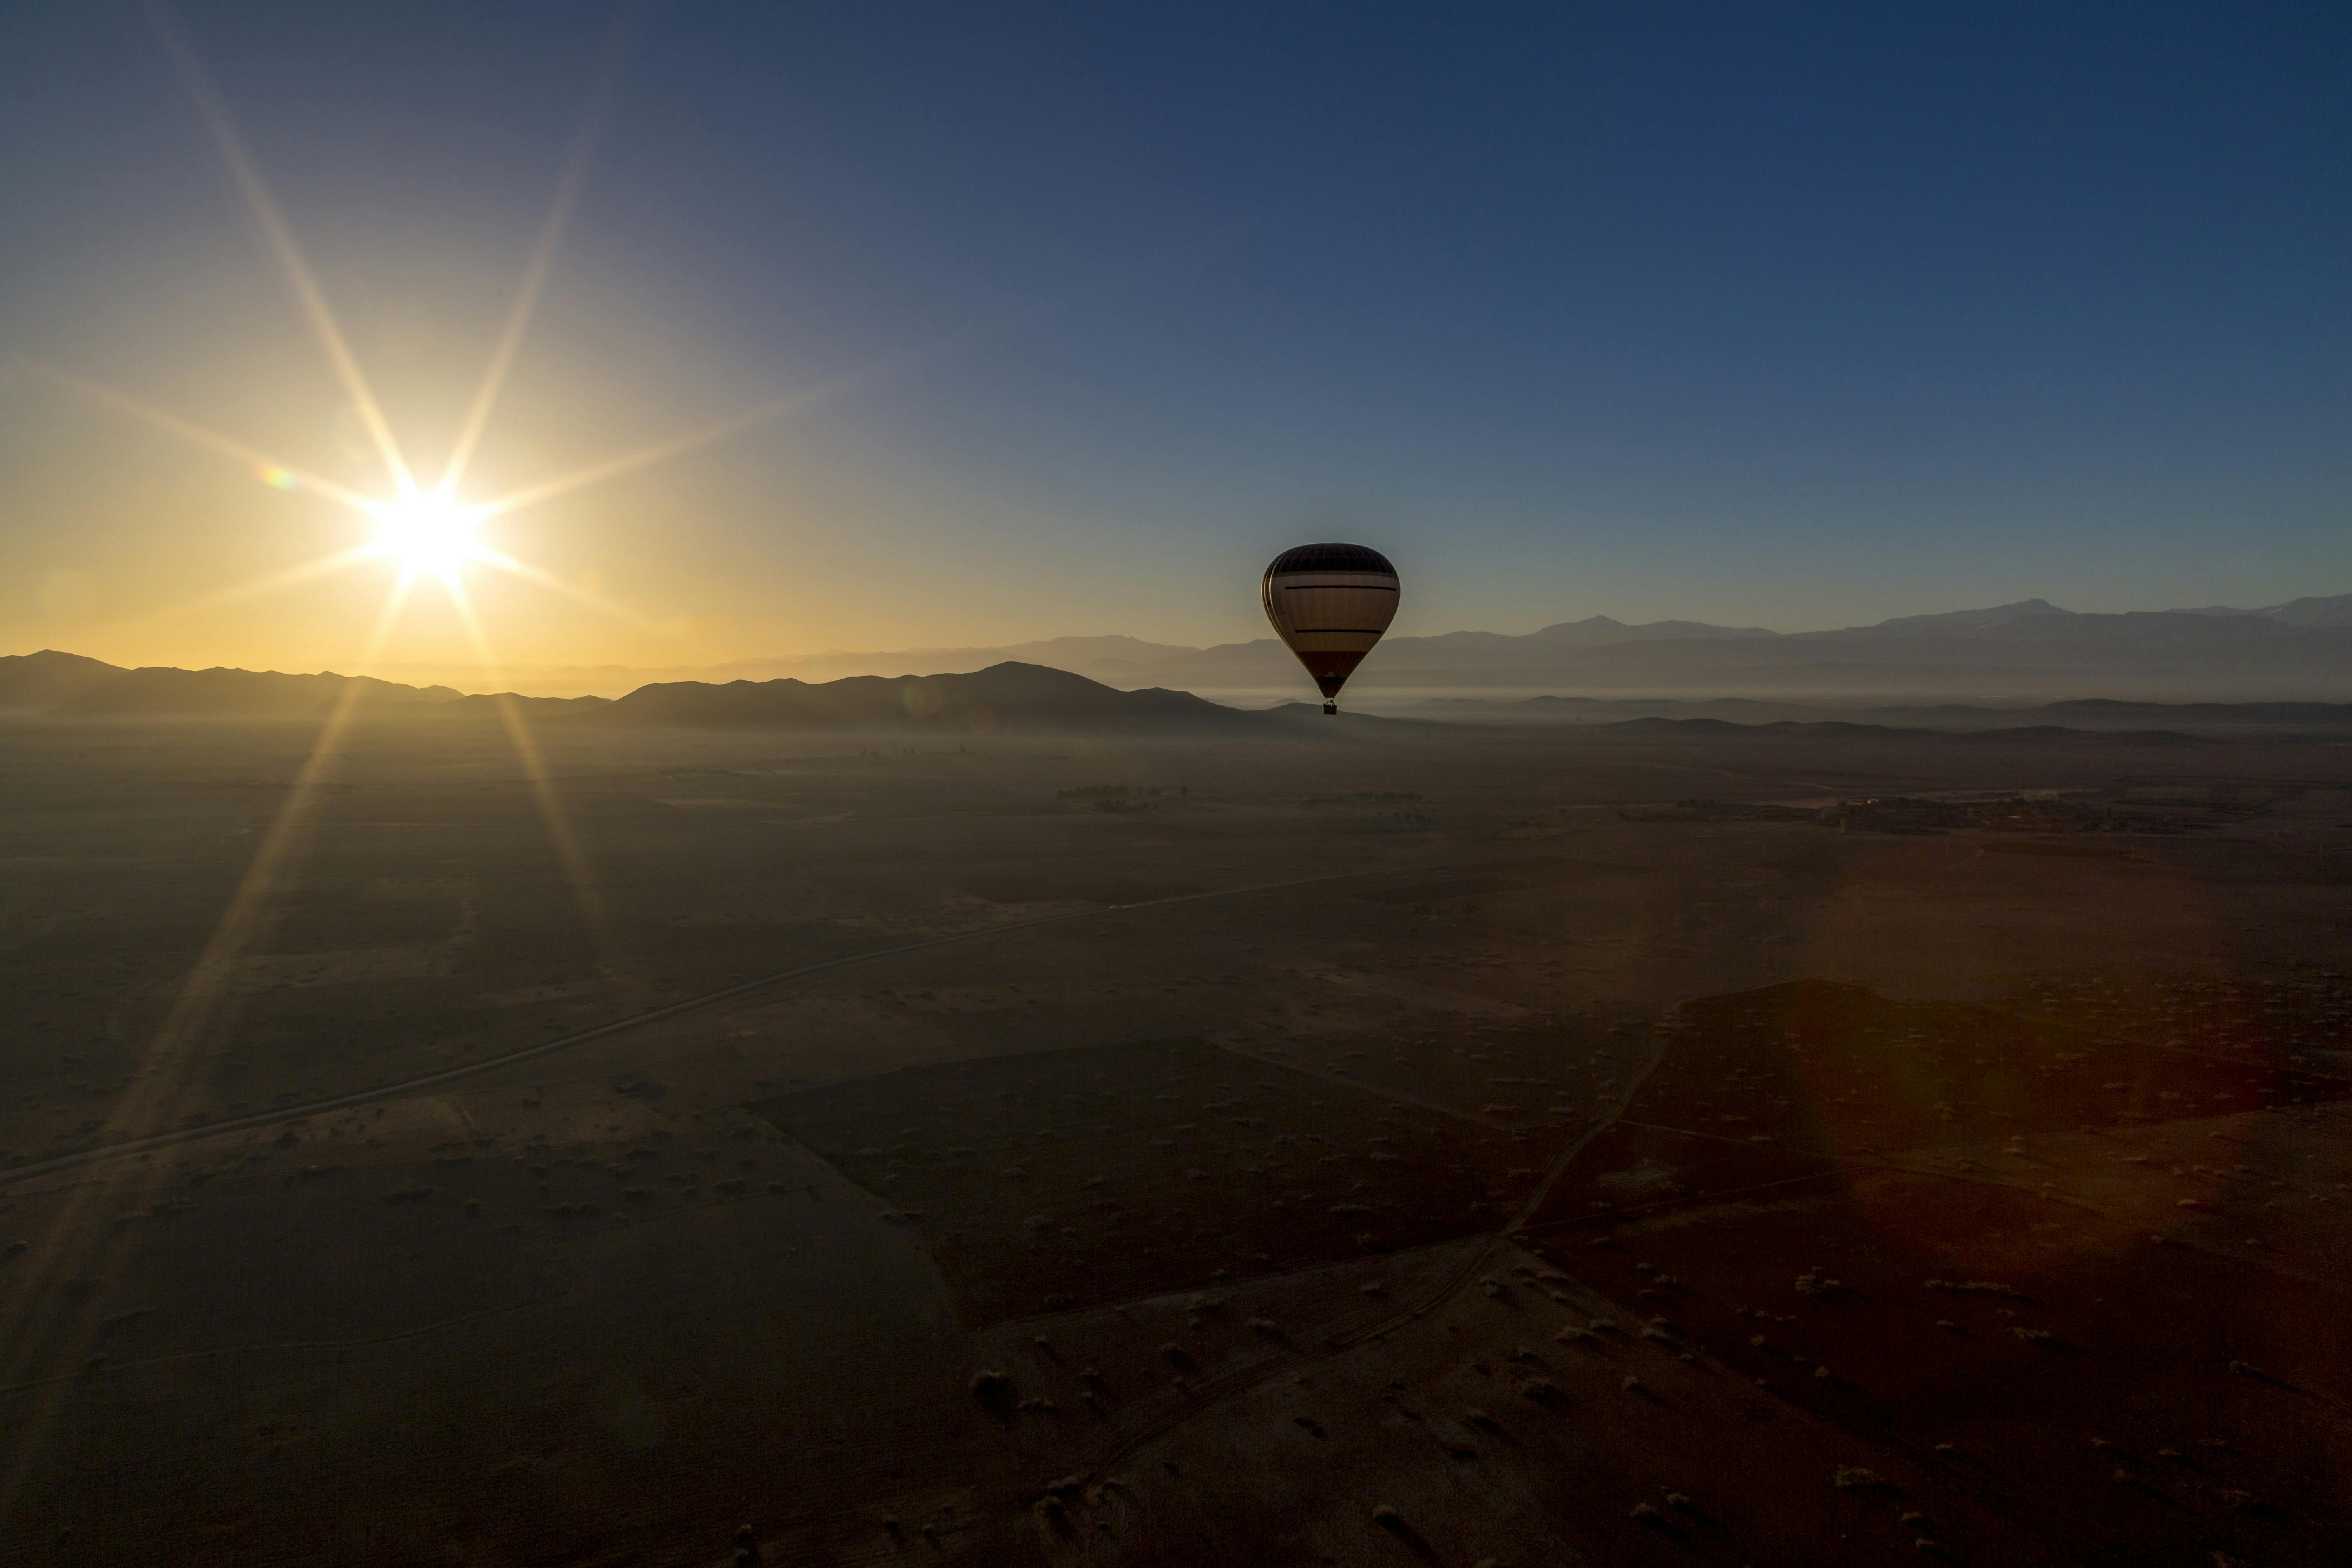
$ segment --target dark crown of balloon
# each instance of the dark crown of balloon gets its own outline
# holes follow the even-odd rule
[[[1282,552],[1268,568],[1269,574],[1298,572],[1360,572],[1394,574],[1394,569],[1384,556],[1369,547],[1345,543],[1328,542],[1302,545]]]

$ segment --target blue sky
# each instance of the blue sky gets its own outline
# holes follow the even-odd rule
[[[189,4],[180,9],[395,424],[425,454],[446,447],[512,290],[603,59],[618,63],[578,208],[475,476],[487,494],[803,389],[829,389],[809,408],[497,524],[499,544],[630,609],[624,623],[499,579],[478,593],[513,660],[638,662],[1117,631],[1183,643],[1258,636],[1254,576],[1276,549],[1312,536],[1358,539],[1391,552],[1409,579],[1401,630],[1525,629],[1595,613],[1805,627],[2039,595],[2095,610],[2349,592],[2352,13],[2334,6],[1083,6],[685,4],[644,7]],[[381,491],[338,389],[145,15],[134,5],[16,5],[0,27],[0,639],[153,660],[331,664],[384,584],[369,568],[213,614],[184,602],[347,543],[352,519],[66,392],[27,362],[65,366],[361,489]],[[400,647],[421,659],[451,647],[450,617],[420,601]]]

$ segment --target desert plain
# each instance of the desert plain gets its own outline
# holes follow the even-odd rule
[[[503,726],[365,717],[320,761],[313,722],[16,722],[0,731],[0,1247],[8,1562],[205,1564],[2024,1563],[2319,1564],[2352,1552],[2351,752],[2340,736],[1768,732],[1728,726],[1465,726],[1291,712],[1248,734],[800,733],[540,722],[523,759]]]

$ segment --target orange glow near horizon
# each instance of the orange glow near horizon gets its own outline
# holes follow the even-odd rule
[[[482,536],[481,527],[494,520],[555,502],[819,407],[898,370],[922,354],[895,354],[640,444],[626,445],[570,468],[482,497],[458,495],[478,461],[495,449],[493,419],[517,364],[585,180],[610,95],[625,26],[618,25],[510,300],[460,411],[438,469],[419,459],[373,387],[328,294],[203,58],[169,7],[153,4],[149,16],[197,112],[344,398],[358,446],[344,455],[357,461],[363,448],[373,481],[343,482],[72,369],[26,358],[16,363],[84,398],[236,464],[258,485],[286,496],[332,502],[362,530],[326,553],[260,572],[187,598],[177,595],[110,620],[109,629],[262,598],[381,562],[396,568],[395,615],[430,606],[404,590],[488,567],[644,634],[674,638],[683,622],[614,602],[597,590],[603,573],[549,570]],[[423,634],[438,638],[452,626],[464,631],[467,652],[478,654],[484,603],[459,605],[454,588],[446,594],[448,618]],[[364,663],[371,668],[402,628],[387,626]]]
[[[761,402],[718,419],[478,502],[462,502],[456,493],[478,456],[543,291],[585,177],[610,94],[625,27],[617,25],[516,290],[437,475],[429,477],[405,450],[333,310],[327,294],[194,42],[167,6],[150,5],[148,15],[248,211],[261,229],[303,317],[344,394],[389,494],[362,492],[164,408],[62,368],[28,360],[26,365],[78,394],[197,447],[234,458],[268,489],[331,500],[372,526],[372,534],[346,548],[135,617],[142,620],[268,595],[372,562],[389,562],[399,570],[387,606],[395,616],[421,578],[441,581],[477,654],[483,645],[474,606],[459,602],[457,577],[467,567],[485,565],[642,630],[657,622],[495,547],[478,534],[480,523],[596,486],[826,401],[859,376]],[[393,627],[381,626],[365,664],[373,668]]]

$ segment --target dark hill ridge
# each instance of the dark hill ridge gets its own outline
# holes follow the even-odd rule
[[[27,655],[0,657],[0,713],[29,714],[56,719],[210,719],[306,720],[322,716],[354,686],[362,706],[375,713],[445,721],[497,715],[497,697],[466,697],[447,686],[419,687],[331,672],[302,674],[217,668],[194,671],[169,667],[127,668],[54,649]],[[508,697],[535,716],[604,705],[601,699],[566,700]]]
[[[198,671],[158,667],[124,671],[120,677],[96,684],[51,711],[56,716],[110,718],[202,716],[208,717],[299,718],[323,713],[356,684],[361,701],[370,704],[443,704],[461,695],[448,687],[417,688],[365,677],[346,677],[328,672],[306,675],[217,668]]]
[[[517,712],[534,721],[586,714],[608,706],[609,700],[598,697],[558,698],[530,697],[509,693],[468,695],[409,711],[436,723],[471,720],[502,721],[507,712]]]
[[[47,651],[0,658],[0,710],[60,721],[159,719],[317,720],[352,689],[374,719],[432,723],[497,722],[517,711],[536,722],[594,721],[619,725],[875,731],[941,731],[974,734],[1119,731],[1193,733],[1279,734],[1300,727],[1287,718],[1241,712],[1174,689],[1122,690],[1061,669],[1011,660],[969,674],[850,678],[814,684],[793,679],[723,683],[678,682],[645,685],[618,700],[460,694],[448,687],[413,687],[366,677],[233,669],[123,668],[79,656]]]
[[[94,658],[47,648],[29,655],[0,658],[0,712],[46,712],[53,710],[95,688],[129,672]]]
[[[851,677],[815,685],[789,678],[765,681],[659,683],[640,688],[596,711],[593,721],[611,724],[726,727],[948,731],[976,734],[1077,730],[1175,730],[1249,732],[1262,727],[1259,718],[1179,691],[1156,689],[1125,691],[1047,666],[1008,661],[969,674]]]

